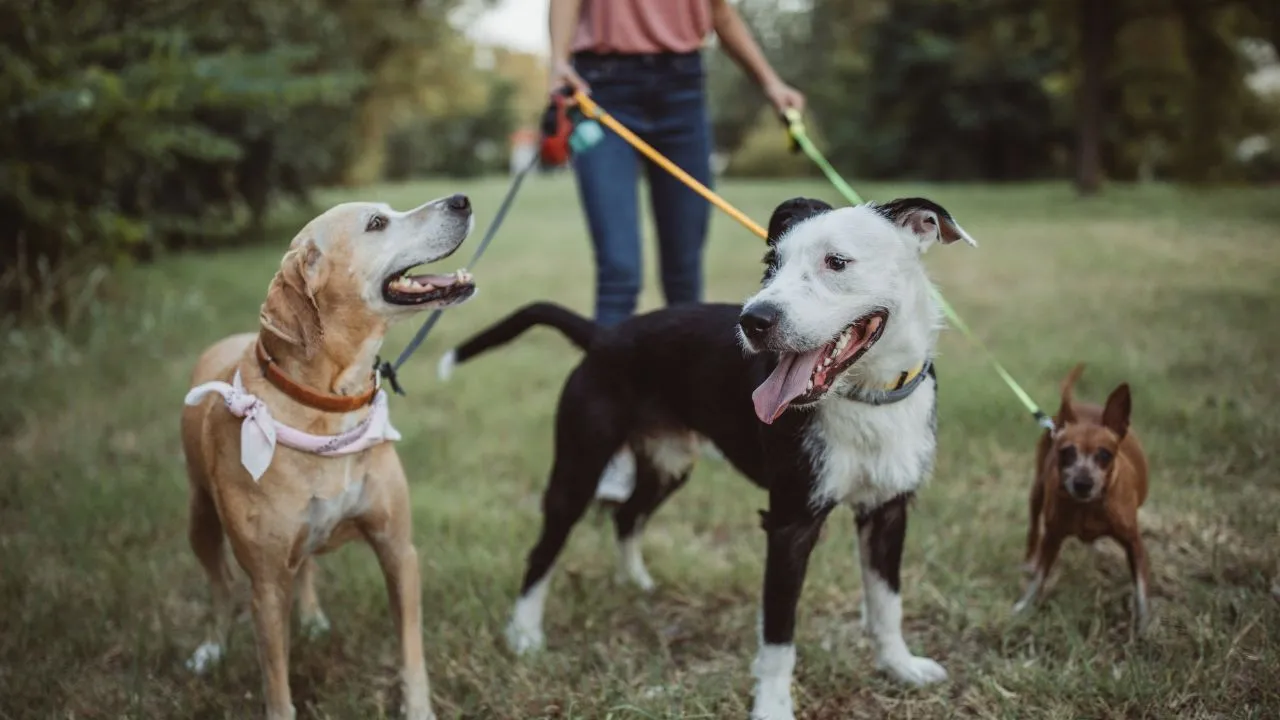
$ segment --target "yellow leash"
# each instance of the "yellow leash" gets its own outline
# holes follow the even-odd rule
[[[604,110],[583,92],[577,90],[572,97],[586,117],[596,120],[613,131],[629,144],[689,187],[718,208],[733,218],[762,239],[767,239],[767,231],[718,195],[684,171],[629,130]]]
[[[710,189],[692,177],[620,123],[583,92],[575,91],[573,99],[585,117],[595,120],[612,130],[625,141],[697,193],[762,239],[767,240],[767,231]],[[980,340],[932,283],[930,287],[935,299],[952,324],[985,354],[999,376],[1033,416],[1037,423],[1051,432],[1055,429],[1052,419],[1043,412]],[[862,200],[830,164],[808,137],[799,112],[789,109],[785,114],[790,138],[823,172],[840,193],[853,205],[863,204]]]

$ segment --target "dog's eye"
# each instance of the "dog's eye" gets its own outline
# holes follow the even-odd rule
[[[835,272],[839,272],[844,270],[851,260],[842,256],[834,254],[828,254],[825,258],[824,263],[827,268]]]
[[[1114,458],[1113,452],[1105,448],[1103,448],[1096,451],[1094,455],[1095,460],[1099,466],[1104,467],[1108,466]]]
[[[1077,455],[1077,449],[1073,446],[1068,446],[1060,449],[1059,452],[1059,464],[1064,467],[1072,464],[1076,461]]]
[[[378,232],[383,230],[387,227],[388,219],[382,215],[374,215],[369,220],[366,227],[366,232]]]

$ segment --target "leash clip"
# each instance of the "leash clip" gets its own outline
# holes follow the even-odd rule
[[[375,384],[380,389],[382,380],[384,377],[396,395],[403,396],[407,395],[398,381],[397,372],[391,362],[383,360],[379,357],[375,359]]]

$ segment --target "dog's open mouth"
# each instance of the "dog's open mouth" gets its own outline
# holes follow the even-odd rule
[[[459,270],[449,275],[424,274],[418,275],[409,274],[413,267],[408,267],[392,275],[384,281],[382,291],[383,299],[388,303],[394,305],[409,306],[435,302],[446,304],[455,304],[467,299],[474,294],[476,287],[470,274],[464,270]]]
[[[882,335],[888,320],[888,312],[880,309],[863,316],[848,326],[833,340],[820,348],[803,353],[780,352],[777,366],[770,375],[753,393],[752,398],[757,417],[766,424],[771,424],[790,406],[815,402],[828,392],[837,377],[860,359]]]

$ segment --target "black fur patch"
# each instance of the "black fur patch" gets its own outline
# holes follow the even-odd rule
[[[869,533],[864,551],[869,552],[869,565],[888,585],[893,592],[900,593],[901,582],[900,567],[907,526],[907,507],[914,494],[904,493],[868,512],[859,512],[857,519],[858,531]]]
[[[835,209],[829,204],[820,200],[799,197],[784,201],[776,207],[769,221],[767,243],[767,249],[763,259],[766,268],[761,283],[766,283],[775,275],[778,268],[778,256],[775,243],[789,230],[800,221]]]
[[[934,202],[925,198],[913,197],[896,199],[885,204],[871,204],[871,208],[883,217],[896,224],[905,213],[915,210],[925,210],[932,211],[941,220],[954,225],[956,221],[946,209]]]
[[[772,516],[762,514],[768,533],[763,601],[763,622],[762,633],[765,642],[771,644],[789,644],[794,642],[796,609],[802,590],[811,553],[820,536],[823,523],[833,506],[828,505],[818,512],[785,524],[770,521]]]

